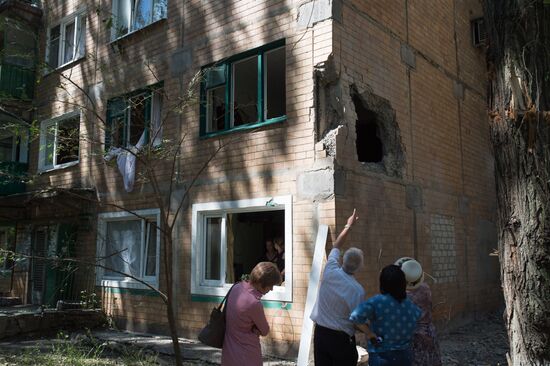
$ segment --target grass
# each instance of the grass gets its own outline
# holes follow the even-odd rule
[[[134,347],[117,344],[101,342],[93,338],[89,335],[79,335],[72,338],[68,335],[60,332],[55,340],[43,341],[37,342],[32,346],[21,349],[7,351],[3,350],[0,355],[0,365],[4,366],[21,365],[60,366],[106,366],[123,365],[146,366],[159,365],[159,360],[157,355]]]

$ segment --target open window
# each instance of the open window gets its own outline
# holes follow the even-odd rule
[[[110,99],[107,108],[107,126],[105,138],[105,146],[107,151],[111,147],[128,147],[133,146],[142,147],[150,141],[154,147],[161,144],[161,128],[162,91],[158,85],[157,85],[122,96]]]
[[[256,127],[261,124],[280,121],[286,119],[286,59],[284,42],[279,42],[258,48],[230,58],[224,62],[209,66],[204,69],[205,76],[202,84],[201,105],[201,135],[207,135],[230,130]]]
[[[46,52],[46,62],[51,69],[55,69],[64,66],[85,56],[86,17],[86,13],[78,12],[63,19],[57,24],[49,28],[47,32],[48,38]]]
[[[275,261],[266,257],[266,242],[277,240],[281,241],[278,265],[279,269],[284,272],[284,282],[264,297],[269,300],[292,301],[292,223],[291,196],[247,200],[193,204],[192,272],[192,294],[224,296],[232,284],[249,274],[257,263],[268,260]]]
[[[160,232],[157,227],[160,223],[160,211],[156,209],[134,211],[138,216],[125,212],[103,213],[99,215],[98,232],[98,257],[105,258],[102,264],[106,267],[98,269],[97,278],[98,285],[112,287],[123,287],[144,288],[143,284],[137,282],[127,275],[133,276],[158,287],[159,260],[160,250]]]
[[[80,120],[80,112],[76,111],[48,120],[41,122],[39,157],[39,170],[42,171],[67,167],[78,163],[79,159],[79,142]]]
[[[113,0],[112,5],[113,23],[113,27],[111,31],[111,39],[115,40],[128,34],[143,28],[151,24],[167,17],[167,0]]]

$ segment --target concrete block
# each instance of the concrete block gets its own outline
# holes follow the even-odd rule
[[[412,185],[407,185],[406,188],[406,206],[411,209],[420,210],[422,209],[423,205],[423,200],[422,191],[421,187]]]
[[[298,29],[305,29],[313,26],[317,23],[329,19],[333,19],[342,22],[342,0],[314,0],[301,5],[298,10],[298,14],[297,25]]]
[[[345,195],[346,191],[346,172],[342,170],[336,170],[334,176],[334,193],[338,195]]]
[[[411,68],[415,69],[416,65],[416,57],[413,49],[407,44],[402,44],[401,47],[401,61]]]
[[[329,169],[321,170],[305,172],[299,175],[297,181],[297,191],[299,196],[305,198],[312,198],[316,200],[331,198],[334,194],[334,171]]]
[[[170,65],[170,69],[172,76],[176,76],[185,72],[192,66],[192,49],[188,47],[184,47],[175,51],[171,56]]]
[[[455,97],[456,98],[460,100],[464,100],[464,86],[462,83],[458,82],[456,81],[457,80],[453,81],[453,93]]]

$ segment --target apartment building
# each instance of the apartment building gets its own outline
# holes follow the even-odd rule
[[[105,311],[124,329],[166,333],[168,322],[162,298],[147,285],[166,291],[167,276],[171,276],[177,322],[182,335],[194,338],[212,309],[234,283],[264,257],[266,240],[283,239],[285,281],[264,297],[265,311],[273,331],[263,342],[282,356],[295,356],[301,335],[316,237],[320,225],[329,225],[327,249],[355,207],[361,217],[350,236],[350,244],[364,250],[366,263],[358,278],[370,295],[377,293],[378,270],[400,257],[413,256],[421,262],[432,286],[436,318],[441,324],[496,307],[501,302],[497,258],[489,255],[496,246],[493,164],[485,106],[485,58],[478,28],[482,10],[478,1],[237,0],[233,1],[111,0],[42,1],[41,5],[8,0],[1,16],[37,27],[21,27],[35,33],[34,89],[15,101],[25,108],[1,116],[4,127],[17,118],[27,134],[2,134],[2,163],[24,168],[26,179],[14,179],[15,174],[2,174],[10,183],[2,186],[0,244],[28,256],[15,262],[5,261],[6,292],[27,302],[53,304],[60,299],[78,299],[82,290],[99,294]],[[82,262],[68,268],[43,258],[79,258]],[[4,32],[5,51],[12,33]]]

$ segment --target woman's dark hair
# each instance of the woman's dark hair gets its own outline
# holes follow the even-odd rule
[[[380,294],[389,294],[399,302],[402,302],[406,297],[406,280],[405,275],[399,267],[395,265],[388,265],[382,269],[379,280],[380,284]]]

